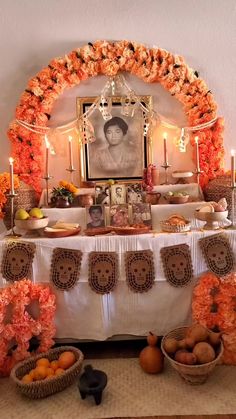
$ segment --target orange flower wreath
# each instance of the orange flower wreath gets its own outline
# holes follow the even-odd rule
[[[53,337],[55,334],[55,327],[53,322],[56,308],[55,301],[55,296],[49,287],[39,284],[34,284],[29,280],[25,279],[23,280],[14,282],[13,284],[0,291],[0,376],[5,376],[9,375],[12,368],[17,362],[30,356],[29,347],[29,341],[33,336],[37,336],[41,342],[36,352],[45,352],[54,344]],[[26,306],[36,299],[39,305],[39,315],[37,319],[33,319],[26,310]],[[5,320],[9,303],[12,307],[11,322],[5,325]],[[9,345],[12,341],[18,345],[9,356]]]
[[[222,336],[224,344],[224,348],[223,363],[236,365],[236,273],[234,272],[222,278],[218,278],[212,273],[209,272],[202,275],[193,292],[192,311],[193,319],[210,329],[213,330],[222,332]]]
[[[137,43],[125,40],[116,42],[98,41],[72,51],[63,57],[53,59],[46,68],[42,69],[36,76],[29,80],[28,85],[22,95],[15,114],[17,119],[36,126],[43,127],[47,126],[54,103],[60,94],[67,88],[77,85],[82,81],[100,74],[108,76],[114,76],[120,71],[126,71],[137,76],[147,83],[158,82],[182,103],[190,126],[196,126],[210,121],[216,117],[217,106],[211,91],[203,80],[199,78],[198,73],[187,66],[182,57],[156,47],[150,48]],[[33,186],[36,191],[40,192],[43,167],[43,159],[40,135],[32,132],[12,121],[9,128],[8,135],[12,145],[12,154],[15,160],[15,170],[24,182]],[[199,151],[201,168],[204,172],[201,176],[201,185],[205,184],[211,179],[222,173],[223,159],[224,155],[223,140],[224,121],[219,117],[213,127],[195,133],[199,138]]]

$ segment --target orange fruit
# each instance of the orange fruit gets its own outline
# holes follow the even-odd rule
[[[53,376],[54,374],[54,368],[53,370],[50,366],[48,369],[47,367],[47,377]]]
[[[70,367],[75,363],[76,359],[74,353],[70,351],[66,351],[62,353],[61,353],[58,360],[59,363],[59,367],[64,369],[68,369]]]
[[[58,367],[59,369],[59,365],[58,360],[53,360],[55,361],[51,361],[50,365],[50,369],[51,368],[55,371]]]
[[[25,374],[27,375],[23,376],[22,381],[24,383],[31,383],[33,380],[29,374]]]
[[[63,374],[65,372],[64,369],[60,368],[57,368],[55,371],[55,376]]]
[[[50,361],[46,358],[40,358],[42,359],[38,359],[36,362],[36,366],[42,366],[46,367],[46,368],[50,366]]]
[[[28,374],[32,379],[33,380],[34,380],[35,370],[36,369],[32,369]]]
[[[47,368],[44,366],[37,366],[34,371],[34,379],[36,380],[40,380],[44,379],[47,375]]]

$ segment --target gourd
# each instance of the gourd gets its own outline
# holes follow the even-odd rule
[[[139,358],[139,362],[142,369],[147,373],[154,374],[162,372],[164,364],[164,357],[160,349],[156,346],[158,339],[156,335],[151,332],[150,331],[148,337],[147,335],[147,340],[148,346],[143,349],[140,353]]]

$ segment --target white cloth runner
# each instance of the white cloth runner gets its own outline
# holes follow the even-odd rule
[[[33,281],[37,283],[41,282],[48,283],[50,275],[50,266],[53,249],[57,247],[76,249],[80,249],[83,253],[80,279],[75,287],[69,291],[59,291],[55,289],[57,300],[57,310],[56,314],[57,338],[92,339],[102,340],[114,335],[146,335],[150,329],[160,335],[173,328],[190,322],[192,290],[198,276],[207,269],[198,244],[199,238],[217,233],[214,231],[193,231],[188,233],[170,234],[166,233],[138,235],[130,237],[124,236],[110,236],[96,237],[76,236],[67,238],[55,239],[41,238],[31,239],[22,237],[27,241],[33,241],[36,245],[36,254],[33,264]],[[112,293],[102,296],[91,290],[88,284],[88,252],[95,251],[115,251],[119,253],[120,268],[118,285]],[[183,288],[175,288],[169,285],[164,277],[160,255],[160,248],[180,243],[186,243],[190,246],[194,271],[194,280],[187,286]],[[144,250],[151,249],[154,253],[155,275],[156,279],[153,287],[150,291],[140,294],[132,292],[126,285],[124,267],[124,253],[128,250]],[[224,230],[234,251],[236,251],[236,233],[232,230]],[[0,242],[0,260],[2,260],[2,252],[6,242],[3,238]],[[6,287],[6,282],[0,273],[0,287]]]

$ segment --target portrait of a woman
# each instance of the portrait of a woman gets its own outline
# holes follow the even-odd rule
[[[142,147],[139,141],[132,140],[129,131],[129,127],[126,121],[120,117],[114,116],[104,124],[103,128],[104,140],[97,143],[93,143],[91,148],[90,165],[91,177],[99,178],[138,177],[142,177]]]

